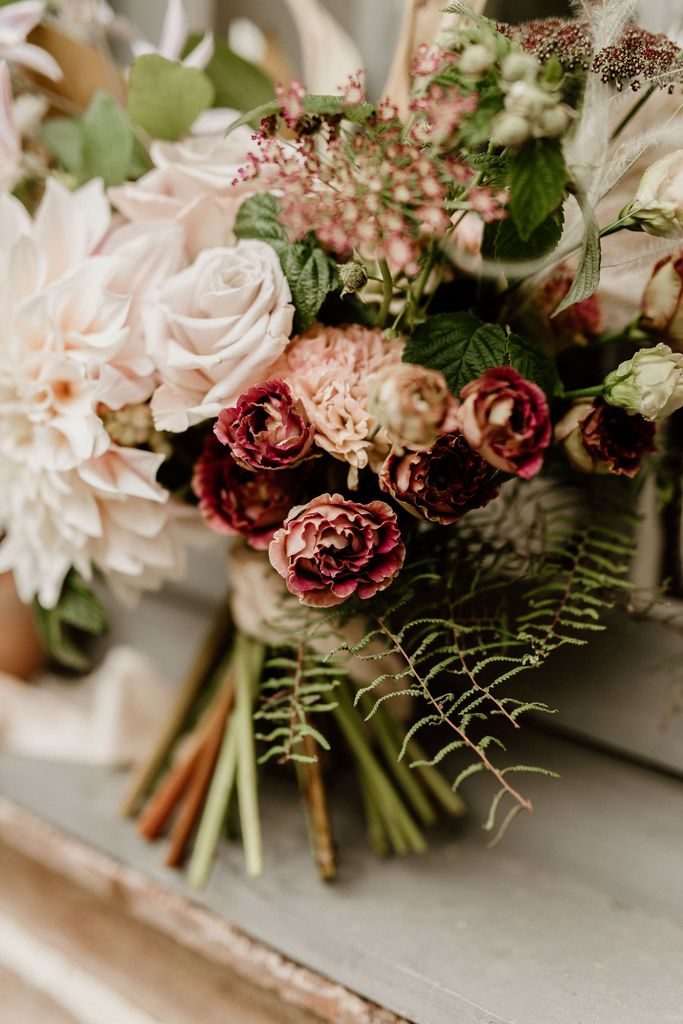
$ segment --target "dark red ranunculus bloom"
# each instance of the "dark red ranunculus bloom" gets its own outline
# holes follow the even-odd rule
[[[306,505],[294,508],[270,544],[269,553],[271,564],[284,579],[290,592],[298,597],[302,604],[319,607],[331,607],[342,603],[354,595],[367,600],[390,585],[404,563],[405,551],[395,512],[383,501],[374,501],[364,504],[351,501],[338,494],[325,494],[315,498]]]
[[[195,465],[192,484],[194,492],[199,499],[200,510],[211,528],[218,533],[243,536],[250,546],[257,549],[266,549],[275,533],[282,524],[298,495],[300,477],[296,472],[288,471],[273,472],[249,470],[238,464],[227,449],[214,436],[208,435],[202,454]]]
[[[314,428],[308,421],[302,403],[294,399],[286,382],[279,379],[272,379],[251,388],[240,397],[235,407],[225,409],[220,414],[214,428],[215,434],[219,441],[230,448],[233,456],[240,464],[251,470],[278,470],[290,468],[309,456],[313,443]]]
[[[503,366],[490,369],[464,387],[461,392],[462,403],[458,415],[458,425],[469,445],[492,465],[506,472],[528,479],[540,471],[543,461],[543,452],[550,442],[552,434],[548,405],[544,393],[538,386],[522,377],[513,367]]]
[[[443,525],[452,524],[468,511],[485,506],[498,495],[498,488],[493,480],[496,471],[479,455],[473,451],[459,432],[441,434],[430,448],[422,451],[390,454],[383,465],[380,475],[380,486],[411,513]]]
[[[580,425],[582,443],[585,450],[600,469],[614,474],[632,477],[638,472],[643,457],[655,450],[656,424],[637,414],[629,414],[626,410],[610,405],[598,398],[593,404],[593,408]]]

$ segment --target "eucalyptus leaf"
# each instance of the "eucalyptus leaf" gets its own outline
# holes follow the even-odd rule
[[[80,182],[84,180],[83,157],[83,126],[81,118],[56,117],[47,119],[41,126],[39,134],[42,142],[54,156],[62,167],[71,174]]]
[[[141,127],[153,137],[171,140],[176,140],[186,134],[200,113],[213,105],[215,90],[207,75],[197,69],[183,66],[155,54],[146,54],[136,59],[131,69],[128,99],[128,111],[133,122]]]
[[[266,104],[274,99],[275,94],[273,81],[262,69],[238,55],[220,38],[214,37],[214,49],[213,56],[204,69],[204,73],[213,84],[215,92],[213,105],[243,111],[247,111],[254,106]],[[199,43],[202,37],[200,33],[192,33],[187,40],[184,53],[188,53]]]
[[[100,177],[107,186],[117,185],[126,180],[133,155],[135,139],[126,113],[110,96],[103,92],[98,92],[81,119],[82,129],[82,158],[83,170],[88,179]]]

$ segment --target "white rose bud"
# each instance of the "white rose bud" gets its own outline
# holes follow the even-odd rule
[[[532,81],[536,78],[539,68],[539,64],[536,58],[532,54],[522,52],[518,53],[510,53],[503,60],[501,65],[502,79],[508,82],[514,82],[522,80]]]
[[[568,127],[570,120],[570,116],[566,107],[559,104],[558,105],[550,107],[539,114],[534,125],[534,134],[540,138],[556,138],[564,135]]]
[[[522,116],[515,114],[504,112],[494,118],[491,129],[491,140],[494,144],[505,147],[513,147],[522,145],[531,135],[531,128],[529,122]]]
[[[644,173],[632,203],[623,211],[622,215],[628,214],[636,223],[638,227],[652,235],[674,238],[683,237],[683,150],[678,150],[656,162]]]
[[[683,343],[683,250],[677,254],[664,257],[655,266],[642,298],[641,305],[642,313],[639,324],[645,330],[665,335],[678,349]]]
[[[650,349],[641,349],[630,359],[623,362],[604,379],[604,397],[606,401],[631,413],[639,413],[645,418],[653,421],[665,418],[683,406],[683,355],[673,352],[669,346],[661,343]]]
[[[534,84],[524,81],[516,81],[510,86],[505,99],[505,108],[507,112],[526,118],[537,118],[547,107],[555,105],[556,98]]]
[[[458,65],[459,69],[463,75],[472,76],[478,76],[484,73],[492,66],[495,61],[495,54],[491,48],[483,43],[469,45],[460,56]]]
[[[458,403],[449,390],[445,379],[440,372],[406,362],[387,366],[375,375],[370,393],[369,406],[371,412],[386,430],[394,447],[401,450],[406,448],[420,450],[430,447],[441,433],[455,429]]]

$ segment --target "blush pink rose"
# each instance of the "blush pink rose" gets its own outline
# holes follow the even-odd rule
[[[229,447],[234,458],[247,469],[277,470],[292,467],[308,457],[313,443],[314,428],[308,421],[301,402],[295,401],[287,384],[283,380],[273,379],[251,388],[240,397],[236,405],[221,412],[214,427],[214,433],[221,443]]]
[[[493,466],[503,471],[528,479],[537,474],[542,467],[544,451],[551,441],[552,432],[548,405],[544,393],[538,386],[522,377],[513,367],[497,367],[486,371],[483,375],[466,385],[461,392],[462,403],[458,414],[459,428],[469,445]]]
[[[391,584],[403,565],[405,550],[395,513],[386,503],[379,501],[362,504],[351,501],[338,494],[324,494],[304,505],[293,509],[270,543],[269,555],[272,565],[285,580],[288,589],[302,604],[319,607],[330,607],[341,604],[354,595],[367,600]]]
[[[212,434],[206,438],[204,450],[195,466],[192,484],[195,495],[199,498],[200,509],[208,525],[217,533],[244,537],[250,546],[259,550],[266,549],[299,495],[300,481],[296,473],[285,471],[276,473],[246,470],[234,460],[228,450]]]

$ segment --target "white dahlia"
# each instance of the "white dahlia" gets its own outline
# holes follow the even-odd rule
[[[101,417],[110,410],[148,399],[154,386],[153,366],[136,340],[135,309],[139,302],[135,257],[144,263],[161,242],[156,233],[146,246],[139,239],[125,240],[106,255],[96,254],[110,226],[110,211],[101,183],[93,182],[72,194],[51,180],[34,220],[12,196],[0,196],[0,531],[5,535],[0,547],[0,571],[13,570],[23,600],[37,596],[44,606],[53,606],[58,599],[64,577],[72,565],[88,580],[97,569],[118,589],[143,589],[180,574],[183,568],[182,519],[155,478],[163,457],[152,452],[114,445]]]

